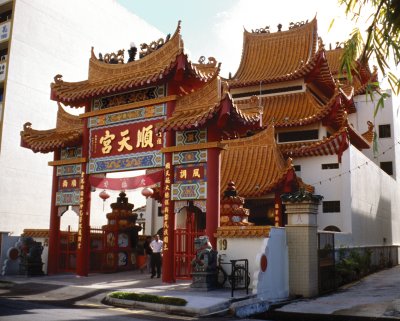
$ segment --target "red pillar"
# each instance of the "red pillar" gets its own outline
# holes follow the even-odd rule
[[[49,275],[56,274],[58,270],[59,249],[60,241],[59,237],[60,235],[60,218],[58,215],[58,208],[56,205],[56,195],[58,188],[57,170],[57,166],[53,166],[52,192],[51,199],[50,225],[49,235],[48,250],[48,263],[47,272]],[[54,151],[54,161],[59,160],[59,151]]]
[[[86,172],[86,163],[82,163],[82,170],[80,180],[80,194],[79,215],[78,236],[77,249],[76,274],[80,276],[88,276],[89,268],[90,246],[90,201],[91,197],[89,180],[89,176]],[[89,131],[87,124],[88,119],[85,117],[84,123],[82,151],[83,156],[88,161],[89,139]],[[88,112],[88,108],[86,108],[86,112]]]
[[[274,218],[276,227],[283,226],[282,213],[282,202],[281,198],[282,192],[279,190],[275,192]]]
[[[174,233],[175,227],[175,217],[173,201],[171,199],[171,187],[173,182],[174,170],[172,163],[172,153],[166,153],[165,156],[164,183],[163,212],[164,212],[163,229],[164,233],[163,244],[163,254],[162,277],[162,281],[168,283],[172,283],[176,282],[174,269],[175,265],[174,255],[175,243],[175,237]],[[175,132],[171,131],[165,132],[165,140],[166,138],[165,146],[170,147],[175,145]],[[175,107],[175,101],[172,101],[167,104],[167,117],[170,118]]]
[[[214,249],[216,248],[216,240],[214,236],[220,224],[220,148],[213,148],[208,150],[207,161],[207,189],[206,212],[206,233]]]

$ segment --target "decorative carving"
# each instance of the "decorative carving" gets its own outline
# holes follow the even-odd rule
[[[201,56],[198,61],[199,64],[205,64],[211,67],[215,67],[217,63],[216,59],[213,57],[208,57],[208,61],[209,62],[205,63],[205,56]]]
[[[63,82],[62,77],[64,77],[60,74],[58,74],[53,77],[55,78],[53,78],[55,83],[57,84]]]
[[[261,28],[253,30],[252,28],[252,33],[265,33],[269,34],[270,32],[270,26],[266,26],[265,28]]]
[[[24,131],[30,131],[32,130],[31,126],[33,125],[29,122],[26,122],[23,126]]]
[[[42,269],[43,265],[42,258],[41,256],[43,251],[43,247],[41,243],[36,241],[31,237],[21,237],[17,243],[17,247],[19,251],[20,261],[19,274],[30,276],[38,276],[44,274]]]
[[[128,51],[129,58],[128,59],[128,63],[131,62],[133,62],[135,59],[137,51],[137,48],[135,44],[133,43],[131,43],[130,49]]]
[[[207,236],[201,236],[194,239],[194,244],[196,252],[196,256],[191,263],[193,267],[193,272],[211,272],[216,270],[217,256],[217,251],[213,250],[210,242]]]
[[[279,23],[277,26],[278,30],[278,32],[281,32],[282,30],[282,24]]]
[[[224,192],[223,197],[221,201],[221,209],[220,213],[221,217],[221,226],[246,226],[253,225],[253,223],[248,222],[249,210],[243,207],[244,203],[244,198],[238,196],[236,188],[234,182],[229,182],[227,188]]]
[[[289,30],[292,29],[300,27],[308,23],[308,20],[304,21],[302,21],[294,23],[295,22],[290,22],[289,26]]]
[[[114,64],[123,64],[124,62],[124,49],[120,49],[122,50],[118,50],[117,54],[113,53],[108,53],[104,55],[104,60],[103,60],[105,63]],[[99,60],[102,60],[102,57],[101,53],[99,53]]]
[[[324,48],[325,46],[321,37],[318,37],[318,45],[320,48]]]
[[[166,42],[168,42],[171,36],[172,35],[168,34],[165,40],[163,38],[159,38],[157,41],[153,41],[149,44],[143,43],[140,45],[141,52],[139,53],[139,57],[140,59],[157,50],[163,46]]]
[[[344,47],[344,42],[336,42],[336,46],[335,49],[339,49]]]

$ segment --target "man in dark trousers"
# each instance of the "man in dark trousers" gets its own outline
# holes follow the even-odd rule
[[[152,249],[150,246],[151,240],[152,242],[152,238],[151,236],[147,236],[145,241],[143,245],[144,251],[145,256],[146,254],[146,262],[142,265],[140,269],[143,274],[143,272],[145,268],[147,273],[151,273],[151,261]]]
[[[152,248],[151,263],[152,270],[151,274],[151,278],[155,278],[154,277],[157,271],[157,278],[160,278],[161,274],[162,253],[163,245],[163,241],[161,241],[159,236],[157,233],[154,237],[154,239],[150,244],[151,250]]]

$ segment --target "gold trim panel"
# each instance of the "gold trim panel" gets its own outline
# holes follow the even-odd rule
[[[143,107],[151,105],[155,105],[171,101],[173,101],[177,100],[178,95],[171,95],[169,96],[160,98],[156,98],[138,102],[122,105],[100,110],[92,111],[82,114],[79,115],[79,118],[86,118],[96,116],[113,113]]]
[[[51,166],[55,166],[68,165],[75,164],[84,163],[87,161],[86,158],[75,158],[73,159],[68,159],[64,160],[52,161],[48,162],[48,165]]]
[[[225,226],[221,227],[218,227],[217,232],[213,234],[216,237],[245,238],[264,237],[269,237],[270,233],[271,226]]]
[[[207,143],[203,143],[192,145],[185,145],[166,147],[162,148],[161,151],[162,153],[175,152],[180,152],[184,151],[197,150],[215,148],[226,149],[227,145],[219,142],[211,142]]]

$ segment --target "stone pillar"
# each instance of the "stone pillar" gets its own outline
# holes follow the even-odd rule
[[[318,206],[322,197],[301,190],[301,191],[294,193],[282,195],[283,204],[286,206],[286,211],[288,218],[288,223],[286,226],[288,251],[289,255],[289,295],[301,295],[305,297],[312,297],[318,295],[318,249],[317,218]]]

